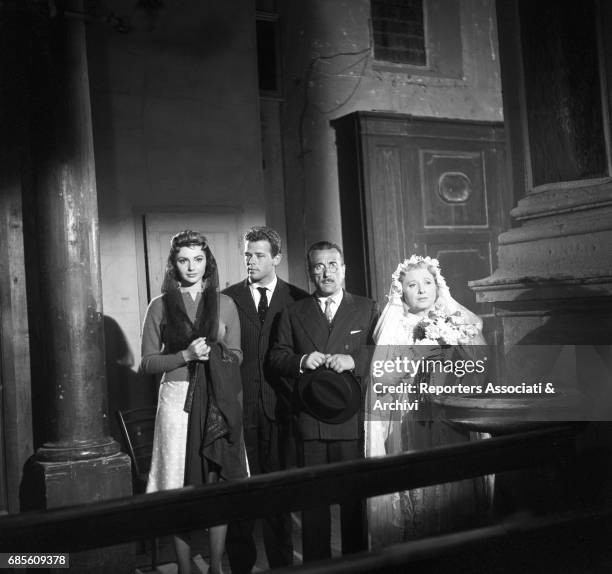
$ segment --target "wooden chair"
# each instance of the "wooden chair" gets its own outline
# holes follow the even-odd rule
[[[156,413],[156,406],[149,406],[128,410],[117,410],[116,413],[127,453],[130,457],[132,462],[134,493],[139,494],[144,493],[146,489],[152,456],[154,432]],[[155,537],[152,541],[152,568],[156,569],[158,558],[158,542]]]

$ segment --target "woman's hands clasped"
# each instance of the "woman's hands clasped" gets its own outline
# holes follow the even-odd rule
[[[209,359],[210,347],[206,341],[206,337],[200,337],[191,342],[187,349],[182,352],[186,362],[197,361],[205,361]]]

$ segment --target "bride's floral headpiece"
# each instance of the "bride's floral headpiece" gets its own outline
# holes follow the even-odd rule
[[[395,271],[392,275],[393,280],[399,280],[401,274],[408,271],[408,270],[421,263],[434,267],[439,273],[440,267],[439,262],[437,259],[429,257],[430,256],[422,257],[422,256],[413,254],[409,259],[405,259],[403,262],[398,265]]]
[[[401,275],[420,264],[424,264],[435,278],[439,293],[449,291],[446,282],[441,272],[440,265],[438,260],[429,256],[423,257],[419,255],[413,254],[410,258],[406,259],[398,265],[395,271],[392,275],[392,281],[389,296],[389,300],[397,296],[401,299],[403,291],[402,284],[400,280]]]

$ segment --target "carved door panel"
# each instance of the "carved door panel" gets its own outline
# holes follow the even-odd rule
[[[503,127],[499,124],[416,118],[395,114],[371,113],[355,113],[333,122],[337,133],[339,170],[343,224],[343,239],[347,260],[347,288],[370,296],[384,304],[392,273],[400,261],[414,253],[438,258],[453,295],[457,300],[483,317],[490,342],[496,342],[497,325],[490,306],[477,303],[467,282],[490,275],[494,269],[498,235],[507,227],[511,200],[505,192]]]

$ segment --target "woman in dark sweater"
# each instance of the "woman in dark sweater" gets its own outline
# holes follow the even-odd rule
[[[159,392],[152,461],[147,492],[183,487],[187,484],[215,483],[221,479],[233,479],[247,476],[241,425],[241,387],[239,375],[239,365],[242,359],[239,320],[233,300],[218,292],[217,266],[205,236],[187,229],[173,237],[161,296],[152,300],[147,310],[143,328],[141,369],[148,374],[163,374]],[[209,529],[211,556],[210,573],[220,573],[226,529],[224,525]],[[191,566],[190,545],[182,538],[174,537],[180,574],[189,574]]]

